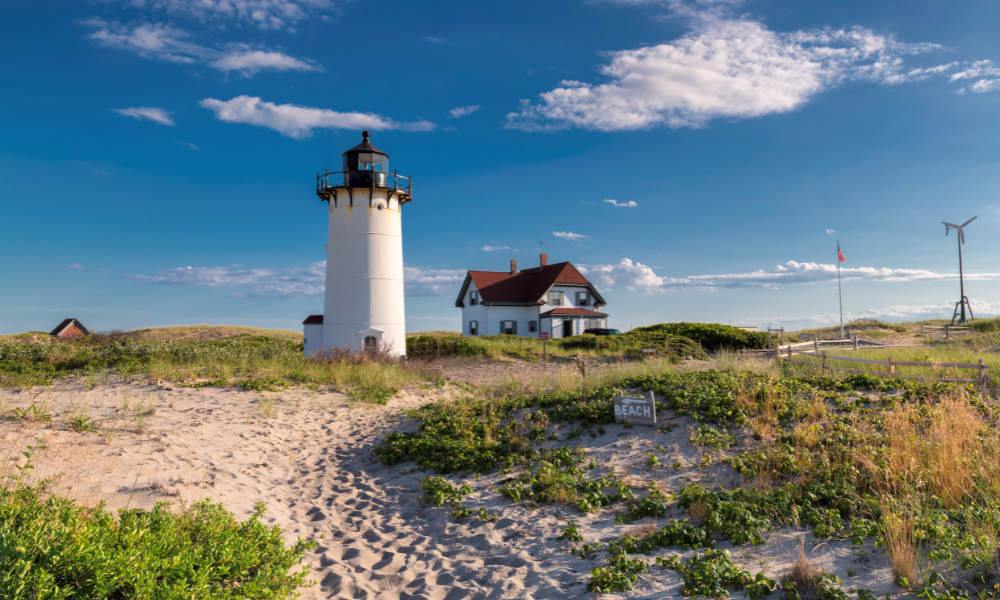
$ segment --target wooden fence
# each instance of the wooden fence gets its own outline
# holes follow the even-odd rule
[[[903,361],[896,361],[890,356],[888,361],[882,361],[834,356],[828,356],[825,350],[817,353],[806,352],[787,347],[787,362],[815,366],[820,366],[823,371],[832,370],[911,379],[971,383],[977,383],[981,392],[985,391],[988,368],[985,364],[984,359],[979,359],[978,363],[942,363]],[[977,379],[925,377],[909,375],[899,375],[896,371],[896,367],[954,368],[965,369],[974,369],[978,371]],[[888,373],[881,371],[871,371],[839,367],[828,366],[828,359],[858,363],[880,365],[885,365],[889,367]],[[820,364],[804,360],[796,360],[792,357],[796,354],[822,359]],[[775,353],[776,360],[782,358],[776,348]]]
[[[930,326],[921,324],[921,335],[922,337],[929,333],[944,331],[945,335],[945,339],[950,339],[950,332],[975,334],[973,326],[955,326],[951,325],[937,326]]]

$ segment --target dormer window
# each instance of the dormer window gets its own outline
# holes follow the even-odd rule
[[[550,291],[548,295],[547,303],[553,306],[562,306],[563,304],[564,293],[560,291]]]
[[[478,305],[479,302],[478,293],[477,291],[471,291],[469,295],[470,305],[470,306],[474,306]]]

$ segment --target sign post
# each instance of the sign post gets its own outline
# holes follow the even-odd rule
[[[546,357],[546,343],[550,335],[546,332],[540,332],[540,338],[542,342],[543,348],[543,362],[547,362]]]
[[[656,414],[655,397],[653,392],[649,392],[648,395],[640,397],[632,397],[626,396],[622,393],[616,394],[613,398],[616,421],[642,425],[657,425]]]

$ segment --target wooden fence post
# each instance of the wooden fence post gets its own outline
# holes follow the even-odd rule
[[[894,359],[891,355],[889,358],[889,370],[890,376],[895,376],[895,366]]]
[[[826,373],[827,367],[827,353],[824,349],[824,351],[822,351],[822,372]]]
[[[789,363],[793,362],[792,355],[793,352],[792,351],[791,345],[789,345],[787,349]]]
[[[950,333],[948,324],[944,326],[945,330],[945,339],[949,339],[949,333]]]
[[[814,335],[814,347],[815,351],[818,351],[819,349],[818,336],[817,334],[815,337]]]
[[[985,393],[986,376],[985,363],[985,359],[979,359],[978,363],[979,365],[978,371],[979,379],[979,385],[980,395]]]
[[[920,326],[920,336],[923,337],[924,337],[924,326],[922,323]]]
[[[780,362],[780,350],[778,347],[774,347],[774,355],[776,362]]]
[[[857,350],[859,349],[859,342],[857,337],[855,337],[854,340],[854,349]]]

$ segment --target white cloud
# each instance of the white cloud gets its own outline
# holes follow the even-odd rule
[[[206,64],[210,67],[226,73],[236,71],[248,77],[253,75],[262,70],[287,71],[299,71],[303,72],[312,71],[321,72],[322,68],[312,60],[294,58],[283,53],[252,48],[245,44],[235,44],[228,47],[225,53],[219,58]]]
[[[113,109],[111,110],[125,116],[129,116],[139,120],[147,119],[165,125],[172,126],[176,125],[170,117],[171,113],[161,108],[151,107],[133,107],[135,108]]]
[[[670,280],[656,275],[650,267],[623,257],[617,265],[577,265],[578,269],[587,276],[595,284],[603,288],[612,289],[616,287],[624,287],[631,291],[643,290],[648,291],[658,291],[666,288]]]
[[[185,64],[203,64],[225,73],[236,72],[249,77],[262,70],[287,71],[322,71],[322,67],[314,61],[292,57],[282,52],[240,43],[227,45],[218,50],[184,40],[190,36],[188,32],[160,23],[124,24],[96,19],[91,19],[83,23],[98,29],[89,36],[103,46],[133,52],[145,58]]]
[[[620,203],[615,200],[611,199],[605,199],[604,202],[609,203],[617,207],[636,207],[637,203],[634,201],[629,201]]]
[[[967,67],[951,75],[950,80],[951,82],[980,79],[967,87],[961,87],[955,93],[963,94],[970,90],[979,93],[983,93],[995,90],[1000,88],[1000,79],[987,79],[990,77],[1000,77],[1000,67],[995,66],[991,61],[987,60],[973,62],[970,66],[967,62]]]
[[[76,263],[61,267],[57,267],[57,270],[70,270],[83,271],[86,269],[82,264]]]
[[[553,235],[557,237],[573,241],[577,241],[585,238],[589,239],[589,236],[570,232],[555,232],[554,230]]]
[[[723,287],[757,287],[779,285],[823,283],[837,280],[837,265],[790,261],[771,270],[762,270],[738,274],[699,275],[676,278],[660,277],[653,272],[652,268],[624,257],[617,264],[601,265],[579,265],[580,270],[589,276],[595,284],[608,288],[619,286],[632,290],[661,291],[677,288],[712,289]],[[843,281],[859,280],[895,282],[958,280],[958,273],[939,273],[923,270],[862,267],[841,269]],[[1000,280],[1000,273],[965,273],[966,281]]]
[[[376,115],[367,115],[357,112],[337,112],[332,110],[291,104],[278,105],[270,102],[263,102],[260,98],[243,95],[224,101],[210,98],[200,101],[199,105],[215,112],[216,118],[229,123],[243,123],[270,128],[288,137],[301,140],[310,137],[314,128],[343,129],[363,129],[366,125],[369,130],[385,130],[432,131],[437,125],[422,119],[414,122],[404,123]]]
[[[194,144],[185,142],[172,142],[175,144],[182,145],[186,146],[195,151],[199,150],[198,146]]]
[[[819,93],[851,80],[891,83],[903,72],[903,56],[940,48],[934,44],[907,44],[861,27],[796,31],[789,33],[772,32],[763,23],[744,18],[728,18],[718,4],[710,10],[673,7],[693,19],[694,30],[671,43],[610,53],[611,61],[600,70],[610,81],[600,84],[567,80],[554,90],[540,94],[538,102],[523,100],[519,111],[508,114],[506,127],[531,131],[553,131],[573,127],[603,131],[635,130],[664,125],[671,127],[700,127],[717,118],[745,119],[795,110]]]
[[[119,4],[143,10],[164,12],[172,16],[189,18],[203,23],[214,22],[227,22],[267,29],[278,29],[289,28],[321,11],[333,8],[333,3],[328,0],[100,0],[107,4]]]
[[[991,77],[1000,76],[1000,67],[995,66],[990,60],[983,60],[981,61],[976,61],[966,68],[950,76],[950,81],[955,81],[985,77]]]
[[[482,247],[483,252],[484,251],[489,251],[487,252],[494,251],[509,250],[509,247],[505,246],[501,247],[495,247],[487,245],[486,245]]]
[[[301,296],[322,294],[325,289],[326,261],[319,261],[308,266],[283,269],[238,269],[226,267],[182,267],[162,270],[148,275],[135,275],[134,279],[141,282],[153,284],[193,286],[228,289],[233,296]],[[465,270],[430,270],[417,267],[404,267],[405,293],[409,296],[449,295],[456,292],[465,276]]]
[[[833,229],[827,229],[825,230],[827,235],[831,235],[837,232]]]
[[[456,294],[466,275],[466,270],[438,269],[425,269],[418,267],[404,267],[404,288],[407,296],[434,296],[443,295],[447,296]]]
[[[451,109],[449,118],[459,118],[477,111],[482,107],[479,105],[471,105],[473,106],[456,107],[458,108]]]
[[[1000,89],[1000,80],[980,80],[970,86],[971,91],[979,93],[983,93]]]

